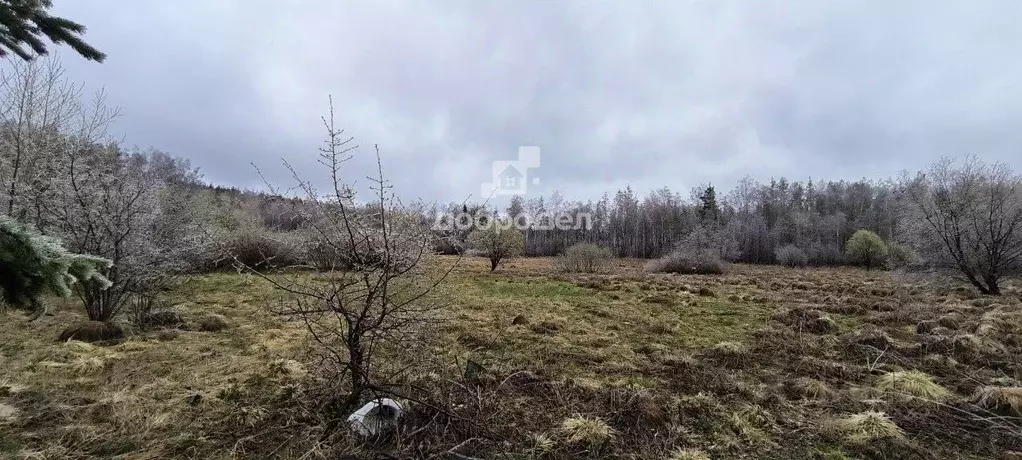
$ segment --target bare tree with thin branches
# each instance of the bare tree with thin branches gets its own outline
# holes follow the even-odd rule
[[[958,166],[951,158],[944,158],[933,165],[927,173],[919,173],[913,178],[903,175],[903,187],[911,208],[917,214],[916,242],[921,254],[937,267],[957,270],[983,294],[1001,295],[999,280],[1005,275],[1019,272],[1022,268],[1022,177],[1003,163],[987,164],[975,157],[969,157]]]
[[[78,130],[78,124],[86,118],[82,116],[82,86],[68,79],[59,60],[54,57],[32,62],[10,61],[0,73],[0,147],[6,152],[0,163],[0,176],[3,180],[4,208],[7,214],[41,227],[40,202],[52,176],[51,166],[62,142],[61,134]],[[89,121],[94,125],[105,124],[118,114],[113,110],[107,119]]]
[[[302,320],[321,354],[321,367],[345,393],[335,401],[342,410],[351,410],[370,392],[380,390],[392,376],[379,375],[379,356],[388,352],[401,353],[425,326],[434,320],[437,306],[429,294],[437,288],[453,267],[440,267],[432,263],[431,232],[420,208],[403,204],[396,198],[384,177],[380,152],[376,147],[377,167],[371,181],[372,200],[357,204],[355,191],[342,177],[342,167],[358,147],[354,139],[335,127],[332,99],[329,116],[322,118],[328,137],[320,153],[319,163],[329,176],[329,190],[322,194],[311,181],[305,179],[285,160],[284,165],[291,174],[303,199],[295,202],[294,213],[299,213],[311,237],[304,243],[337,256],[338,263],[319,265],[319,272],[287,270],[284,266],[270,273],[245,264],[229,254],[241,268],[270,282],[284,294],[277,312]],[[268,188],[278,195],[278,190],[267,181]]]

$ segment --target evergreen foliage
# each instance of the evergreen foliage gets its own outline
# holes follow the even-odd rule
[[[104,288],[110,286],[110,281],[100,272],[112,266],[108,259],[87,255],[75,254],[67,251],[58,239],[41,234],[33,228],[18,222],[8,216],[0,216],[0,286],[3,301],[15,307],[29,307],[39,311],[39,298],[47,293],[63,297],[69,296],[75,283],[93,283]]]
[[[701,204],[699,211],[700,218],[705,221],[707,220],[718,221],[719,209],[717,202],[715,190],[713,186],[709,185],[699,197]]]
[[[50,15],[47,10],[52,7],[52,0],[0,0],[0,58],[13,53],[26,60],[32,60],[35,55],[46,55],[48,51],[44,38],[48,39],[56,44],[65,43],[86,59],[101,62],[105,59],[106,55],[83,41],[80,37],[86,30],[85,26],[67,19]]]

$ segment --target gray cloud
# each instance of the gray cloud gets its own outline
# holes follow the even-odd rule
[[[487,180],[492,160],[513,159],[520,144],[543,148],[542,191],[560,190],[570,198],[594,198],[628,184],[642,193],[665,185],[683,193],[703,181],[730,187],[740,176],[849,179],[890,176],[902,168],[918,169],[942,155],[976,154],[1021,168],[1022,66],[1013,58],[1022,44],[1022,32],[1013,22],[1022,6],[1010,1],[888,2],[795,1],[791,2],[713,1],[642,2],[442,1],[317,2],[221,1],[137,2],[112,0],[101,3],[58,2],[57,11],[89,26],[88,40],[110,55],[101,66],[62,53],[68,72],[93,87],[103,86],[125,113],[114,128],[130,144],[151,145],[190,159],[212,181],[246,187],[260,184],[248,162],[255,162],[275,180],[287,177],[277,166],[282,156],[313,175],[328,93],[333,95],[337,121],[364,146],[349,176],[359,180],[372,169],[371,145],[379,143],[387,173],[403,196],[445,201],[464,199]]]

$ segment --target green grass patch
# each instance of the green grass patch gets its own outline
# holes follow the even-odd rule
[[[470,284],[477,290],[479,294],[488,297],[514,297],[518,298],[525,297],[553,299],[564,298],[572,298],[595,295],[595,291],[580,287],[573,283],[562,281],[542,279],[485,278],[474,278]]]
[[[741,340],[756,328],[765,322],[772,310],[760,304],[734,302],[724,299],[711,299],[698,301],[688,305],[677,306],[673,308],[679,317],[678,330],[675,338],[686,347],[706,347],[725,340]]]

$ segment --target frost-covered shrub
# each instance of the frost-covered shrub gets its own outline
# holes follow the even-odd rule
[[[775,250],[775,256],[777,263],[791,267],[806,267],[809,263],[809,256],[804,250],[794,245],[789,244],[781,247]]]

